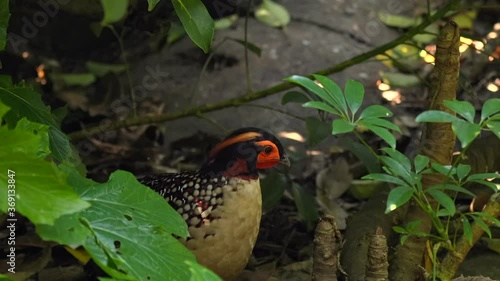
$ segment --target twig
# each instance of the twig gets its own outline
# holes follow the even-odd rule
[[[80,140],[96,134],[118,129],[123,128],[148,124],[159,123],[196,115],[200,113],[205,113],[229,107],[239,106],[245,103],[266,97],[295,87],[296,85],[289,82],[283,82],[266,89],[242,96],[230,99],[217,103],[205,105],[172,113],[168,113],[151,116],[140,116],[123,120],[116,120],[112,122],[106,123],[106,126],[95,125],[90,128],[68,134],[72,140]],[[381,54],[408,40],[425,29],[429,25],[442,17],[457,4],[460,0],[451,0],[449,3],[425,20],[419,25],[411,29],[406,33],[398,38],[383,45],[338,64],[332,67],[314,72],[315,74],[328,75],[339,72],[351,66],[365,61],[379,54]],[[308,77],[313,78],[310,74]]]

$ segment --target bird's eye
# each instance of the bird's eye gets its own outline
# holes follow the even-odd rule
[[[273,149],[272,146],[266,146],[264,149],[265,154],[270,154],[271,153]]]

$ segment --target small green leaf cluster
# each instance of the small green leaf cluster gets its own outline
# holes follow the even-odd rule
[[[453,101],[447,100],[443,102],[448,108],[460,117],[451,114],[444,111],[436,110],[431,110],[423,112],[417,116],[416,121],[419,122],[427,122],[450,123],[452,124],[452,128],[461,143],[462,148],[465,148],[471,144],[474,139],[478,136],[482,130],[487,128],[499,138],[500,138],[500,99],[496,98],[492,98],[487,100],[483,105],[480,118],[479,123],[475,123],[475,111],[474,107],[470,102],[454,100]]]
[[[356,114],[361,107],[364,96],[364,88],[362,84],[353,80],[348,80],[343,91],[335,82],[324,76],[318,75],[313,75],[316,82],[306,77],[298,76],[293,76],[286,78],[286,80],[301,86],[321,99],[319,100],[311,100],[303,104],[304,107],[313,108],[335,115],[340,118],[334,120],[332,124],[332,135],[355,132],[356,127],[361,126],[366,128],[378,136],[394,148],[396,147],[396,140],[390,130],[400,132],[400,129],[394,124],[384,119],[392,116],[392,112],[383,106],[377,105],[372,105],[366,108],[356,117]],[[298,99],[297,94],[293,94],[294,96],[289,95],[288,99]]]
[[[98,183],[88,179],[76,167],[80,162],[66,135],[59,128],[59,119],[42,103],[38,94],[28,87],[12,85],[3,75],[0,79],[0,125],[0,158],[0,212],[12,217],[18,213],[29,219],[35,226],[37,233],[42,239],[52,241],[74,248],[82,246],[97,264],[109,275],[117,280],[165,280],[166,276],[171,280],[220,280],[215,274],[197,264],[194,255],[188,250],[172,235],[185,238],[188,234],[186,224],[179,214],[158,194],[139,183],[133,175],[124,171],[118,171],[112,174],[107,183]]]

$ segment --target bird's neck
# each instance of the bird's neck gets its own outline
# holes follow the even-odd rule
[[[218,177],[223,176],[227,178],[239,178],[245,180],[255,180],[259,178],[258,172],[256,168],[250,170],[248,162],[243,159],[237,159],[232,161],[224,162],[215,160],[209,161],[201,168],[200,172],[203,174],[208,174],[214,177]]]

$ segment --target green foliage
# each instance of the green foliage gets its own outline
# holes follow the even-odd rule
[[[308,135],[308,140],[307,138],[308,143],[310,146],[314,146],[320,143],[330,135],[331,135],[331,125],[320,120],[314,117],[307,117],[305,121]]]
[[[160,1],[161,0],[147,0],[148,2],[148,11],[152,11],[155,7]]]
[[[347,81],[344,91],[333,81],[325,76],[317,75],[312,76],[323,86],[321,87],[309,78],[298,76],[292,76],[286,79],[291,82],[301,86],[315,95],[320,98],[320,101],[309,101],[303,104],[304,107],[314,108],[334,115],[341,119],[335,119],[332,124],[332,135],[341,134],[355,131],[357,127],[361,126],[367,128],[386,142],[395,149],[396,144],[396,140],[390,130],[400,132],[400,129],[392,123],[382,118],[386,118],[392,116],[390,110],[378,105],[372,105],[361,112],[356,119],[356,116],[364,98],[364,88],[362,84],[353,80]],[[298,99],[295,93],[294,98]]]
[[[7,0],[0,0],[0,51],[4,50],[6,44],[7,38],[7,28],[10,17],[9,8],[9,1]]]
[[[112,24],[121,20],[126,15],[129,2],[128,0],[122,0],[118,1],[114,0],[101,0],[101,4],[103,9],[104,15],[103,19],[101,21],[101,26],[106,26]]]
[[[49,144],[52,155],[55,159],[62,162],[68,160],[73,161],[79,157],[73,153],[68,137],[60,130],[58,121],[51,112],[49,108],[43,103],[39,94],[30,87],[22,85],[17,86],[12,84],[9,77],[4,76],[0,76],[0,100],[11,109],[2,117],[10,129],[14,127],[20,119],[26,118],[30,121],[46,125],[48,126]]]
[[[444,101],[445,105],[459,116],[463,118],[460,118],[443,111],[432,110],[424,112],[417,116],[416,121],[421,122],[437,122],[450,123],[452,124],[452,128],[461,143],[462,149],[468,147],[479,134],[483,130],[487,128],[498,137],[500,138],[500,116],[500,99],[496,98],[492,98],[485,102],[482,108],[481,118],[480,118],[479,123],[475,123],[475,109],[471,103],[464,101]]]
[[[315,198],[300,185],[296,183],[292,183],[292,192],[299,214],[302,219],[307,223],[309,228],[312,229],[313,225],[319,218],[318,210],[316,206],[316,202]]]
[[[262,194],[262,202],[263,210],[269,210],[278,203],[281,199],[285,190],[286,182],[286,178],[281,174],[275,171],[272,171],[264,177],[260,182]]]
[[[206,53],[209,51],[215,29],[213,20],[210,16],[206,8],[200,0],[172,0],[176,13],[181,21],[187,33],[194,43],[200,47]]]
[[[82,176],[70,162],[66,161],[58,165],[52,161],[53,152],[50,147],[50,127],[59,122],[43,104],[37,104],[38,100],[28,95],[26,99],[17,100],[24,92],[19,95],[12,95],[11,104],[17,107],[28,99],[35,101],[27,115],[52,124],[48,125],[33,122],[24,117],[15,122],[13,108],[0,102],[0,118],[7,117],[6,124],[0,127],[0,158],[8,161],[0,161],[0,169],[6,172],[0,174],[0,193],[13,195],[0,197],[0,211],[9,214],[13,209],[29,219],[35,226],[37,232],[42,239],[73,247],[83,246],[97,264],[108,274],[116,280],[161,280],[166,276],[175,276],[169,280],[220,280],[215,274],[196,263],[194,255],[188,250],[173,236],[184,237],[188,235],[187,226],[178,213],[158,194],[138,182],[132,174],[122,171],[114,172],[107,183],[97,183]],[[14,86],[9,92],[18,93]]]
[[[289,91],[282,97],[281,104],[284,105],[288,103],[298,103],[302,104],[307,102],[310,101],[310,98],[305,95],[301,92],[295,91]]]
[[[290,21],[290,16],[287,10],[282,6],[276,3],[271,0],[263,0],[262,4],[256,9],[255,14],[256,19],[263,23],[273,27],[285,27]]]

